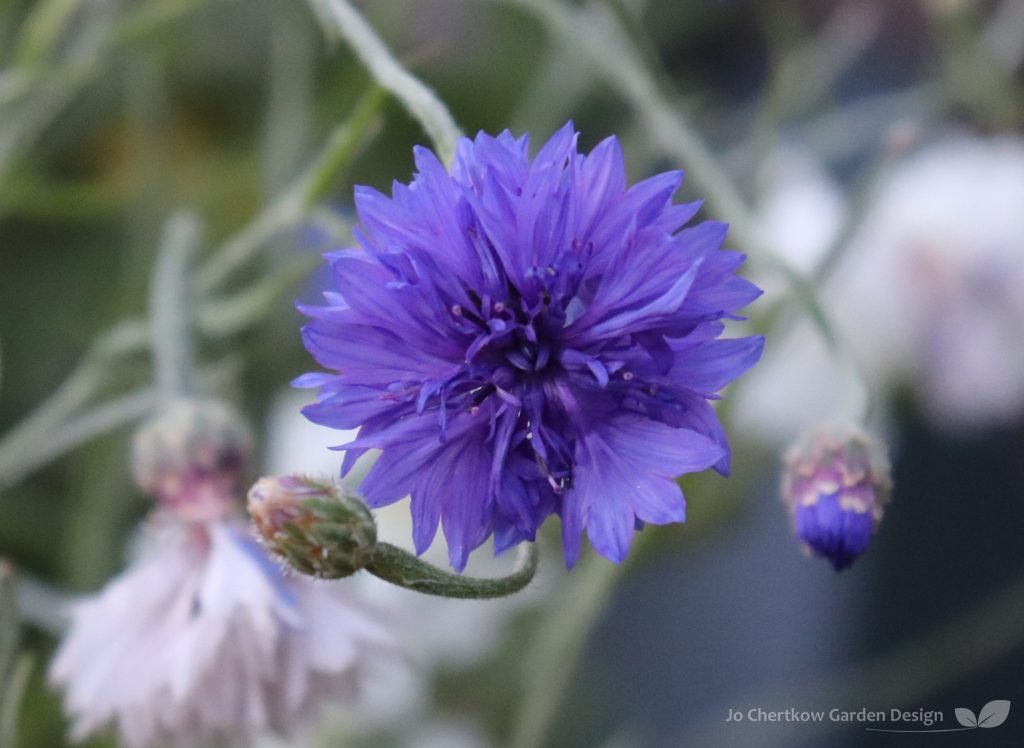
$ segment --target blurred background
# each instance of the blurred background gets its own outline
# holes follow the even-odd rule
[[[1024,285],[1024,0],[777,0],[378,0],[356,4],[406,68],[434,89],[466,132],[530,132],[535,145],[572,118],[586,150],[611,133],[620,137],[633,181],[673,167],[690,171],[680,198],[709,198],[701,215],[733,224],[729,245],[750,253],[745,272],[767,291],[741,327],[769,335],[764,362],[727,392],[720,409],[734,447],[733,476],[687,478],[688,524],[651,529],[623,569],[590,557],[569,577],[549,552],[535,593],[507,605],[396,600],[395,616],[430,622],[431,635],[408,636],[413,673],[399,684],[377,684],[376,706],[334,716],[280,745],[437,746],[837,746],[917,744],[913,736],[866,733],[862,723],[725,723],[730,709],[941,709],[949,727],[954,709],[1005,699],[1024,704]],[[0,549],[19,579],[26,686],[16,709],[18,747],[65,745],[60,699],[44,682],[54,646],[56,596],[92,592],[123,567],[134,530],[151,505],[132,488],[127,450],[133,424],[150,409],[152,373],[145,321],[156,250],[168,217],[189,210],[204,227],[194,274],[194,322],[203,387],[241,406],[265,448],[261,470],[336,470],[335,436],[303,424],[289,380],[313,367],[299,340],[294,299],[317,299],[319,252],[350,243],[353,185],[382,188],[412,176],[412,145],[432,143],[398,101],[380,90],[316,3],[268,0],[0,0]],[[870,427],[890,447],[895,498],[867,555],[843,574],[801,553],[778,495],[782,452],[804,429],[844,415],[850,390],[808,316],[794,273],[813,289],[870,393]],[[1005,725],[969,737],[993,746],[1024,740],[1024,720],[1012,712]],[[551,678],[565,680],[549,713],[537,718],[528,695]],[[539,640],[565,644],[557,663],[531,657]],[[404,505],[382,522],[383,533],[406,533]],[[713,153],[713,169],[691,159],[695,137]],[[538,736],[523,735],[531,714],[543,726]],[[730,189],[742,197],[742,214],[730,212]],[[329,164],[317,156],[340,137]],[[117,746],[110,734],[87,745]]]

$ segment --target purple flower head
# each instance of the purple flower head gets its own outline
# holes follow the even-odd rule
[[[356,188],[358,247],[326,254],[336,290],[325,294],[327,307],[301,307],[311,320],[303,329],[303,341],[318,363],[334,372],[300,376],[295,385],[321,388],[318,401],[303,411],[312,421],[340,429],[360,428],[359,437],[345,446],[344,473],[367,448],[384,450],[360,488],[370,506],[383,506],[410,495],[415,547],[422,553],[442,524],[453,568],[463,569],[470,552],[493,534],[497,552],[533,537],[549,514],[561,515],[566,565],[575,564],[584,531],[599,554],[618,562],[626,557],[634,531],[645,523],[662,524],[684,520],[684,498],[673,477],[712,467],[724,474],[729,470],[729,445],[708,400],[760,358],[763,338],[721,339],[723,321],[760,295],[760,289],[734,274],[744,256],[719,249],[728,227],[713,221],[682,229],[701,204],[671,204],[683,174],[671,171],[627,187],[621,147],[611,136],[586,155],[577,152],[574,128],[569,122],[529,160],[527,138],[503,134],[461,140],[450,174],[427,148],[414,149],[417,173],[409,185],[394,183],[391,198],[369,188]]]

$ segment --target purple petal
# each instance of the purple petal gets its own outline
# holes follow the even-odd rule
[[[764,346],[764,336],[753,336],[745,338],[711,340],[678,352],[672,368],[668,376],[673,382],[697,392],[709,395],[717,392],[752,367],[761,357]]]

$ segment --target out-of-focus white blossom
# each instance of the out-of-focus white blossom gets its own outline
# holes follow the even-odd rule
[[[165,511],[154,514],[143,540],[139,559],[95,596],[79,602],[72,612],[72,625],[52,664],[49,678],[65,691],[65,706],[73,721],[72,736],[77,741],[114,722],[126,746],[200,746],[214,740],[246,740],[264,730],[289,731],[323,701],[353,697],[372,662],[395,659],[396,648],[389,633],[374,620],[352,586],[284,575],[250,536],[245,524],[234,519],[192,525]]]
[[[844,256],[819,295],[873,391],[883,399],[901,385],[908,388],[932,423],[951,431],[966,431],[1007,422],[1024,414],[1024,274],[1024,143],[1015,137],[984,139],[960,136],[932,144],[905,158],[882,186]],[[773,340],[762,363],[738,395],[743,420],[757,433],[775,439],[790,439],[806,423],[833,418],[841,396],[835,386],[841,380],[823,344],[808,324],[800,323],[785,339]],[[806,256],[821,256],[839,226],[837,215],[819,208],[837,188],[819,173],[798,190],[788,187],[767,199],[764,222],[770,242],[786,255],[793,245],[794,261],[805,269]],[[807,236],[818,236],[817,247],[807,248]]]

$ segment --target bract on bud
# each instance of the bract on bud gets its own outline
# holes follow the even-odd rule
[[[139,488],[190,521],[208,521],[219,518],[232,511],[241,489],[241,478],[251,451],[251,437],[243,421],[233,409],[218,401],[182,398],[166,406],[136,432],[133,442],[133,474]]]
[[[881,446],[864,433],[850,427],[816,430],[805,437],[786,454],[781,496],[792,515],[796,534],[813,554],[828,558],[837,571],[848,568],[866,549],[883,516],[884,507],[891,495],[890,466]]]
[[[297,476],[261,477],[248,492],[248,509],[259,537],[268,549],[290,567],[303,574],[326,579],[335,579],[348,576],[363,568],[371,561],[376,543],[376,525],[371,513],[362,501],[339,484]]]

